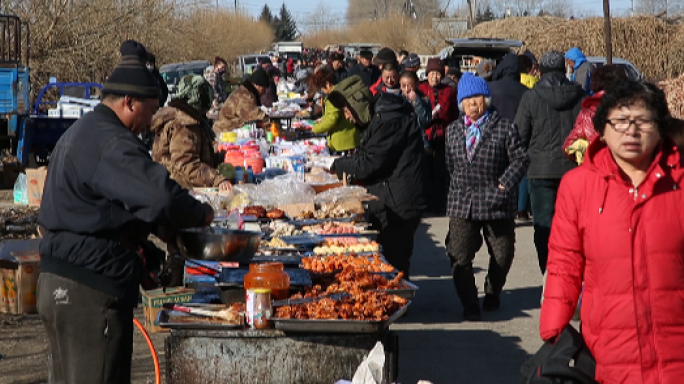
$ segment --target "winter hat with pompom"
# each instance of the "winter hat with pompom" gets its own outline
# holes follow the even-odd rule
[[[159,98],[161,92],[157,81],[152,73],[147,69],[146,65],[149,55],[147,51],[143,45],[133,40],[129,40],[122,43],[120,48],[121,60],[103,86],[103,94],[127,95],[132,97],[143,98]]]

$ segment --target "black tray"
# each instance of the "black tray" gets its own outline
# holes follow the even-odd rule
[[[243,268],[224,268],[221,272],[217,280],[216,286],[221,287],[244,287],[244,277],[250,270]],[[300,268],[287,268],[284,270],[290,278],[290,286],[311,287],[312,283],[311,277],[308,271]]]
[[[256,255],[253,257],[251,262],[255,263],[274,262],[278,262],[282,263],[286,266],[296,266],[298,267],[301,263],[302,256],[298,254],[285,254],[281,255]]]

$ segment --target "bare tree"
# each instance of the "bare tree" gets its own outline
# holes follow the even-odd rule
[[[664,14],[671,16],[681,14],[684,9],[684,1],[680,0],[634,0],[634,12],[637,14],[644,14],[657,15]]]
[[[440,0],[349,0],[347,11],[347,19],[349,23],[353,23],[368,20],[373,20],[386,17],[390,15],[401,14],[411,17],[422,19],[437,16],[440,11]]]
[[[324,1],[320,0],[316,7],[311,13],[306,15],[302,20],[298,21],[298,25],[302,25],[305,30],[314,32],[329,29],[334,29],[339,27],[340,25],[336,17],[331,13],[329,8]]]

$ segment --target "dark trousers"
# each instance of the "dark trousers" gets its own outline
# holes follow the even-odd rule
[[[488,272],[485,282],[485,294],[499,295],[503,288],[514,257],[515,245],[515,224],[514,219],[508,219],[485,221],[477,221],[458,218],[451,218],[449,224],[449,232],[446,240],[447,252],[450,259],[454,284],[460,300],[465,308],[479,307],[478,292],[475,280],[472,263],[484,240],[487,245],[490,257]]]
[[[529,179],[529,187],[534,226],[534,241],[538,256],[539,265],[542,275],[546,270],[546,266],[548,258],[548,245],[551,229],[552,221],[555,211],[555,204],[558,190],[560,183],[560,179]]]
[[[404,278],[410,278],[410,260],[412,255],[414,244],[414,235],[421,221],[420,217],[409,219],[403,219],[388,211],[383,211],[376,213],[371,213],[369,221],[372,229],[380,231],[377,239],[378,243],[383,246],[383,254],[389,263],[404,274]]]
[[[524,176],[519,186],[518,201],[518,212],[530,212],[530,199],[528,182],[526,176]]]
[[[430,173],[430,188],[431,194],[429,204],[429,210],[434,213],[443,214],[446,212],[447,198],[450,176],[446,164],[446,149],[444,141],[431,141],[430,145],[433,151],[433,156],[427,156]]]
[[[118,384],[131,384],[131,362],[133,350],[133,308],[120,303],[115,297],[93,289],[69,279],[49,273],[40,273],[37,289],[37,307],[39,315],[46,329],[49,342],[48,377],[49,384],[90,384],[95,383]]]

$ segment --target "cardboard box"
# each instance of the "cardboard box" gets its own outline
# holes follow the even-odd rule
[[[142,300],[145,319],[145,326],[148,332],[155,333],[165,332],[169,330],[160,327],[154,324],[159,312],[163,309],[163,304],[168,303],[181,304],[189,302],[192,298],[194,294],[194,289],[179,287],[174,288],[167,288],[165,294],[163,289],[158,289],[146,291],[141,291],[142,295]]]
[[[43,192],[48,170],[47,167],[42,167],[35,169],[26,169],[27,181],[27,190],[28,196],[29,206],[35,206],[39,207],[41,205]]]
[[[21,314],[36,313],[37,295],[37,283],[40,270],[40,258],[37,251],[27,251],[25,252],[12,252],[12,259],[4,259],[0,260],[0,313]]]

